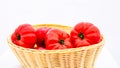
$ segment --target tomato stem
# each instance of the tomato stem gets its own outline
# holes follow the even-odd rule
[[[22,39],[21,38],[20,34],[18,34],[16,35],[17,39],[18,40]]]
[[[44,48],[46,47],[45,44],[45,43],[44,39],[41,43]]]
[[[78,36],[82,39],[84,39],[84,34],[82,33],[81,32]]]
[[[61,39],[59,42],[60,44],[64,44],[64,40]]]

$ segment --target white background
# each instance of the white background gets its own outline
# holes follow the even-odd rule
[[[114,58],[116,62],[120,65],[120,58],[119,60],[120,54],[120,39],[119,41],[120,35],[120,8],[119,10],[120,3],[119,5],[120,1],[118,0],[0,0],[0,55],[4,54],[8,48],[9,48],[6,40],[7,36],[9,36],[19,24],[26,23],[34,24],[47,23],[53,23],[67,25],[73,26],[77,23],[83,21],[91,22],[92,23],[96,25],[100,30],[102,34],[104,34],[106,40],[105,47],[106,48],[107,48]]]

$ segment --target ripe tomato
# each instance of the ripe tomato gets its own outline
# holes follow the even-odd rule
[[[100,32],[98,28],[94,25],[92,23],[86,22],[81,22],[77,24],[76,24],[73,29],[72,29],[70,34],[72,42],[75,47],[87,46],[92,44],[96,44],[96,43],[100,42]]]
[[[46,50],[46,48],[42,47],[38,46],[40,47],[36,47],[33,49],[42,50]]]
[[[46,34],[50,29],[49,27],[41,27],[36,30],[37,42],[36,41],[37,47],[41,47],[45,48],[46,46],[45,42]]]
[[[50,29],[47,34],[46,37],[46,49],[51,50],[61,49],[72,48],[73,47],[71,43],[69,34],[59,29],[52,28],[54,29]]]
[[[17,45],[20,46],[28,48],[33,48],[35,43],[36,43],[36,38],[35,29],[29,24],[22,24],[18,26],[15,30],[11,37],[12,42]]]

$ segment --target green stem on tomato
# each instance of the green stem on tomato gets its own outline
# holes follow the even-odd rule
[[[17,40],[20,40],[21,38],[20,34],[16,34]]]
[[[84,39],[84,35],[81,31],[80,34],[78,36],[82,39]]]
[[[59,42],[60,44],[64,44],[64,40],[61,39]]]

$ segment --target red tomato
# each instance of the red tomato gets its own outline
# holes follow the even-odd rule
[[[90,23],[86,22],[81,22],[77,24],[76,24],[72,30],[71,31],[70,36],[71,34],[71,39],[73,43],[74,46],[76,47],[87,46],[92,44],[96,44],[96,43],[100,42],[100,32],[98,28],[94,25]]]
[[[52,28],[54,29],[50,29],[47,34],[46,37],[46,49],[51,50],[61,49],[72,48],[73,47],[71,43],[69,34],[59,29]]]
[[[37,42],[36,41],[37,47],[41,47],[45,48],[46,47],[45,43],[46,33],[51,29],[48,27],[41,27],[36,30]]]
[[[34,49],[41,50],[47,50],[43,47],[37,47]]]
[[[34,28],[29,24],[22,24],[18,26],[15,30],[11,37],[12,42],[17,45],[28,48],[33,48],[35,43],[36,43],[36,36]]]

